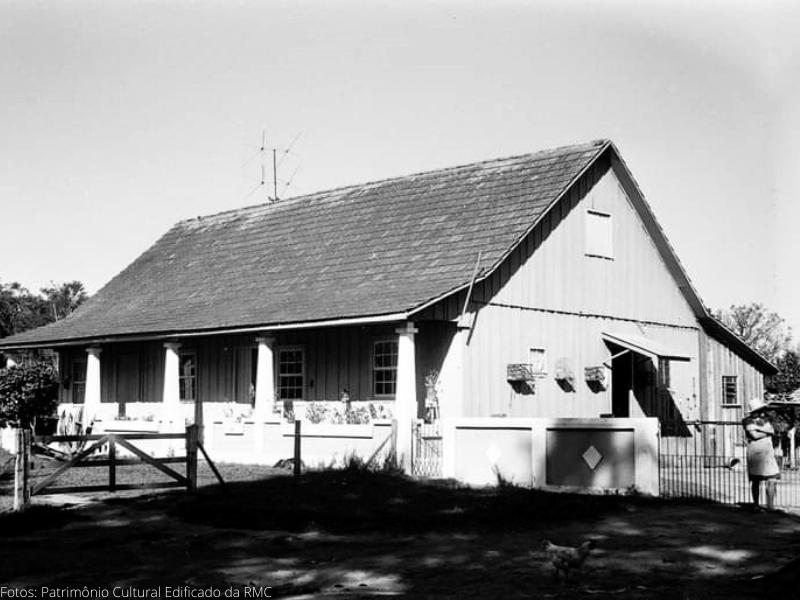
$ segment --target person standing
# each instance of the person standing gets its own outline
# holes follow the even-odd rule
[[[773,426],[766,418],[766,411],[767,405],[759,398],[753,398],[748,404],[749,412],[742,422],[747,443],[747,458],[748,474],[751,485],[751,492],[755,508],[759,507],[760,489],[761,482],[765,483],[768,509],[773,509],[776,491],[776,483],[780,476],[780,471],[773,448],[773,438],[775,434]]]

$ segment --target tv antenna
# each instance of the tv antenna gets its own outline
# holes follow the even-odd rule
[[[278,153],[279,149],[276,147],[269,148],[267,142],[266,130],[262,130],[262,135],[261,144],[258,150],[242,164],[243,168],[250,164],[256,156],[260,156],[261,168],[261,177],[259,185],[246,195],[243,200],[248,198],[254,194],[257,190],[267,184],[267,152],[271,149],[272,157],[272,196],[267,196],[268,202],[274,202],[280,199],[278,195],[278,169],[290,153],[303,132],[298,133],[287,147],[281,150],[281,155],[278,159]],[[299,169],[299,165],[294,170],[288,179],[280,182],[283,186],[281,195],[285,194],[292,182]]]

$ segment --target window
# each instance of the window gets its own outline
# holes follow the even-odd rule
[[[284,348],[279,350],[278,355],[278,396],[280,400],[303,400],[304,394],[304,350],[301,348]]]
[[[659,356],[658,361],[658,387],[667,389],[671,387],[670,360]]]
[[[529,352],[529,363],[531,367],[532,374],[537,375],[546,375],[547,371],[546,350],[543,348],[531,348]]]
[[[85,395],[86,380],[87,360],[84,358],[77,358],[72,360],[71,369],[71,402],[77,404],[84,403]]]
[[[722,405],[739,405],[738,394],[737,376],[722,376]]]
[[[586,254],[590,256],[609,258],[613,258],[613,237],[612,218],[610,214],[588,209],[586,216]]]
[[[181,352],[179,355],[179,396],[181,401],[194,401],[197,397],[196,377],[197,373],[197,358],[195,352]]]
[[[384,341],[375,341],[373,349],[373,388],[374,396],[378,397],[383,396],[394,396],[396,393],[397,377],[398,343],[396,340],[388,340]]]

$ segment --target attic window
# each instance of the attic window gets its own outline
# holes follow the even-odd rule
[[[593,210],[587,210],[586,217],[586,255],[596,257],[613,259],[613,224],[611,214]]]

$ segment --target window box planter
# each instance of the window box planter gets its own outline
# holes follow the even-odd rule
[[[610,378],[608,370],[603,364],[599,366],[587,367],[585,369],[585,380],[590,387],[599,389],[600,390],[607,390],[610,384]]]
[[[530,384],[534,384],[536,378],[533,372],[533,366],[529,364],[507,364],[507,381],[512,382],[525,382]]]

